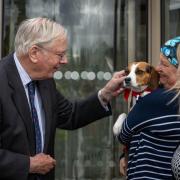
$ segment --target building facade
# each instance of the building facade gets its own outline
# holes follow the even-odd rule
[[[13,44],[15,33],[19,24],[23,19],[40,16],[50,17],[59,22],[68,30],[69,45],[68,54],[69,64],[54,74],[54,77],[57,83],[57,88],[67,97],[71,99],[82,98],[101,88],[112,76],[113,72],[125,68],[130,61],[136,61],[141,60],[146,61],[156,66],[159,60],[160,45],[170,38],[180,35],[180,0],[83,0],[0,0],[0,52],[1,58],[14,50]],[[56,180],[107,180],[124,179],[119,175],[118,158],[121,152],[121,146],[114,138],[112,132],[113,125],[119,113],[127,112],[127,105],[122,96],[112,102],[113,115],[109,117],[78,130],[70,132],[68,131],[57,130],[56,145],[56,157],[57,161],[56,176]]]

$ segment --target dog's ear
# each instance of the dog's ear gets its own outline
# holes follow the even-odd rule
[[[149,66],[146,66],[146,72],[151,74],[152,70],[153,72],[153,67],[151,65],[147,65]]]
[[[156,89],[159,85],[159,74],[158,73],[153,66],[149,65],[147,68],[147,72],[148,70],[150,74],[150,87],[152,90]]]

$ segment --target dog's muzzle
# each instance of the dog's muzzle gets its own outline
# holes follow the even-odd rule
[[[124,85],[126,86],[130,86],[131,84],[131,78],[130,77],[126,77],[124,81]]]

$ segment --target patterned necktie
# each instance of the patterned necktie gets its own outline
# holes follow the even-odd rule
[[[39,123],[37,112],[34,104],[35,90],[35,83],[34,81],[30,81],[32,82],[28,83],[28,91],[30,104],[31,108],[31,112],[34,125],[35,130],[36,144],[36,154],[40,153],[41,151],[42,153],[42,146],[41,133]]]

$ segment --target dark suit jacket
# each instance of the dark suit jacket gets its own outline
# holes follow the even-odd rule
[[[35,176],[28,174],[30,161],[29,162],[29,157],[35,155],[35,137],[30,110],[24,88],[17,70],[12,54],[0,60],[0,180],[33,180]],[[96,94],[82,101],[72,103],[62,96],[56,89],[55,83],[53,79],[39,81],[37,84],[42,100],[45,113],[45,138],[44,153],[49,154],[54,157],[54,141],[56,128],[71,130],[82,127],[96,120],[111,114],[111,109],[108,113],[101,105]],[[54,180],[54,169],[51,172],[41,177],[44,180]]]

